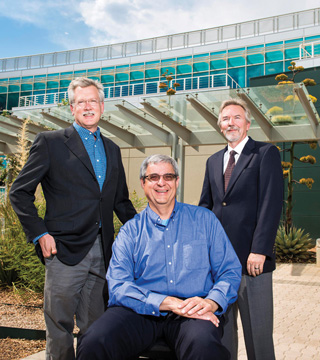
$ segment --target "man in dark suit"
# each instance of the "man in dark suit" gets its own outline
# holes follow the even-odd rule
[[[212,210],[221,222],[239,258],[243,268],[243,273],[237,302],[230,307],[225,315],[226,323],[224,329],[223,343],[229,350],[231,354],[231,359],[237,359],[238,344],[237,327],[237,317],[239,309],[242,322],[248,359],[253,360],[271,360],[275,358],[273,340],[273,315],[272,272],[275,268],[275,258],[274,243],[281,213],[283,197],[283,178],[279,151],[274,145],[255,141],[247,136],[251,120],[250,113],[245,103],[239,99],[231,99],[222,103],[218,121],[221,130],[228,142],[228,146],[224,149],[213,155],[207,160],[205,177],[199,205]]]
[[[101,135],[98,124],[104,109],[104,95],[103,86],[96,81],[85,78],[77,78],[70,83],[68,90],[71,111],[75,120],[72,126],[63,130],[42,133],[38,135],[30,151],[29,159],[11,188],[10,199],[13,207],[20,219],[29,242],[34,242],[38,253],[45,263],[46,269],[44,310],[47,332],[46,360],[74,359],[73,338],[74,314],[81,334],[104,312],[106,301],[104,297],[105,276],[110,257],[114,234],[113,223],[113,210],[123,223],[132,218],[136,212],[129,199],[124,170],[121,159],[120,149],[113,142]],[[34,203],[34,194],[39,183],[41,183],[46,202],[46,214],[44,219],[39,218]]]

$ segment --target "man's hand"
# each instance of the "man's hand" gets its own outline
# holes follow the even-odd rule
[[[43,236],[38,240],[41,247],[41,248],[44,258],[48,258],[52,256],[50,255],[54,255],[57,254],[56,244],[54,239],[51,235],[47,234],[46,234]]]
[[[167,296],[163,301],[160,306],[160,311],[171,311],[178,315],[185,317],[198,319],[210,321],[217,327],[219,326],[219,320],[215,314],[213,313],[218,309],[218,305],[213,301],[209,299],[203,299],[199,297],[195,297],[184,300],[175,297]]]
[[[258,276],[259,275],[263,272],[263,268],[266,257],[265,255],[250,253],[247,262],[247,268],[248,274],[254,277]]]

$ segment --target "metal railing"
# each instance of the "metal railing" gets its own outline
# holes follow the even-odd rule
[[[83,63],[135,56],[174,50],[223,42],[276,33],[293,30],[319,25],[320,21],[320,8],[319,8],[292,13],[235,24],[195,31],[129,42],[66,51],[34,55],[0,59],[0,72],[58,66]]]
[[[318,42],[307,43],[307,44],[304,43],[299,45],[300,56],[300,60],[308,58],[313,58],[320,55],[320,41],[316,41]]]
[[[235,88],[240,88],[239,84],[227,73],[218,74],[202,76],[198,77],[180,78],[173,80],[181,85],[176,88],[177,92],[182,91],[188,91],[205,89],[226,87]],[[143,82],[139,83],[108,86],[104,87],[105,98],[121,98],[131,96],[155,94],[161,94],[166,92],[166,89],[160,89],[159,85],[161,81],[156,81],[154,82]],[[52,93],[24,96],[19,97],[19,107],[24,107],[53,104],[63,104],[68,101],[68,96],[67,92],[61,92],[57,93]]]

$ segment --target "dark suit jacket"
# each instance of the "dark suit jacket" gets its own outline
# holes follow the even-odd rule
[[[43,132],[37,136],[31,149],[28,161],[18,176],[11,189],[10,194],[11,203],[21,222],[29,242],[33,241],[39,235],[48,232],[55,238],[57,246],[57,256],[59,260],[68,265],[74,265],[80,262],[89,251],[97,236],[100,222],[102,229],[102,240],[106,266],[109,262],[114,235],[113,220],[113,210],[123,223],[132,218],[136,213],[128,196],[128,191],[119,147],[110,140],[102,136],[107,159],[107,171],[105,181],[101,192],[88,154],[79,135],[74,127],[70,127],[63,130]],[[34,205],[34,193],[39,183],[41,183],[46,202],[46,212],[44,220],[40,218]]]
[[[224,193],[223,164],[223,159],[226,148],[213,155],[207,160],[205,177],[199,205],[212,210],[221,222],[238,256],[243,267],[243,273],[247,274],[246,266],[248,257],[251,252],[266,255],[266,260],[264,266],[264,272],[269,272],[275,270],[275,255],[274,242],[281,214],[283,199],[283,176],[279,151],[274,145],[255,141],[249,138],[242,152],[232,173],[226,193]]]

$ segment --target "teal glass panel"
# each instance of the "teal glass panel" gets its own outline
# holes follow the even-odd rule
[[[276,74],[284,71],[283,68],[283,62],[277,62],[275,63],[266,64],[265,67],[265,75],[274,74]]]
[[[45,91],[41,90],[35,90],[37,91],[33,91],[33,95],[36,95],[45,94]]]
[[[243,66],[242,68],[228,69],[228,73],[231,77],[234,80],[241,86],[239,87],[244,87],[246,86],[245,81],[245,69]]]
[[[89,79],[100,81],[100,76],[89,75],[88,73],[88,78],[91,78]]]
[[[101,78],[101,82],[104,84],[109,83],[113,83],[114,81],[114,76],[112,75],[102,75]]]
[[[303,41],[303,38],[295,38],[297,39],[292,39],[284,41],[285,44],[300,43],[304,42]]]
[[[146,79],[151,78],[158,78],[160,73],[158,69],[146,69],[145,72],[145,77]]]
[[[168,70],[168,72],[166,73],[173,75],[175,75],[176,71],[174,67],[173,67],[167,66],[169,67],[161,67],[160,72],[161,78],[163,74]]]
[[[185,64],[183,65],[178,65],[177,68],[177,74],[187,74],[192,72],[192,66],[190,65]]]
[[[316,36],[305,37],[305,41],[307,41],[314,40],[312,41],[320,40],[320,35],[314,35]]]
[[[59,82],[57,81],[48,81],[47,84],[47,89],[58,89],[59,87]]]
[[[299,47],[295,48],[287,49],[285,51],[285,59],[295,59],[300,57],[300,52]]]
[[[209,69],[209,63],[205,62],[198,62],[193,64],[193,71],[196,72],[208,71]]]
[[[92,69],[88,69],[87,71],[88,75],[92,74],[93,73],[100,73],[100,68],[96,68]]]
[[[131,70],[135,70],[136,68],[140,68],[139,69],[144,67],[144,62],[139,63],[131,64]]]
[[[32,91],[22,91],[20,94],[20,96],[28,96],[32,95]]]
[[[64,80],[60,80],[60,87],[66,87],[66,89],[69,85],[71,81],[72,80],[66,80],[68,79]],[[61,92],[61,89],[60,90]]]
[[[9,93],[12,92],[19,92],[20,90],[20,86],[18,85],[9,85],[8,91]]]
[[[32,84],[21,84],[21,91],[31,91],[33,87]]]
[[[221,59],[222,60],[216,60],[210,61],[210,68],[211,70],[218,69],[226,69],[226,65],[227,65],[226,61]]]
[[[123,81],[128,81],[129,79],[129,74],[125,73],[119,73],[115,75],[115,79],[117,83]]]
[[[259,64],[264,63],[264,55],[262,54],[250,54],[252,55],[247,55],[247,63],[248,65]]]
[[[7,87],[4,86],[0,86],[0,93],[7,93]]]
[[[55,73],[51,74],[47,74],[47,78],[49,79],[53,77],[58,78],[60,74],[58,73]],[[77,73],[77,72],[78,71],[74,72]]]
[[[210,54],[208,53],[204,53],[202,54],[197,54],[192,56],[194,57],[192,58],[197,59],[198,62],[199,58],[206,58],[210,56]]]
[[[314,55],[320,55],[320,44],[315,44],[314,47]]]
[[[171,58],[169,59],[165,59],[161,60],[161,64],[164,64],[170,62],[175,62],[176,60],[176,58]]]
[[[252,66],[248,66],[247,69],[247,86],[250,86],[250,78],[261,76],[265,75],[264,74],[264,65],[256,65]]]
[[[47,89],[46,93],[48,94],[51,93],[49,94],[53,93],[57,93],[58,91],[58,89]]]
[[[75,77],[87,77],[87,71],[85,70],[81,70],[79,71],[75,71],[74,74]]]
[[[283,41],[279,41],[277,42],[269,43],[265,44],[265,47],[268,48],[268,47],[281,46],[283,45]]]
[[[35,82],[33,87],[35,91],[36,90],[40,90],[41,88],[41,90],[46,88],[46,84],[44,83],[39,83]]]
[[[224,70],[220,70],[210,71],[211,76],[212,75],[221,74],[225,74],[226,72],[225,68]]]
[[[19,93],[10,93],[12,94],[8,94],[8,102],[7,106],[8,110],[10,110],[14,107],[18,107],[19,103]]]
[[[139,80],[143,80],[144,78],[144,72],[142,71],[134,71],[130,72],[130,80],[134,80],[132,81]]]
[[[281,51],[269,51],[271,52],[266,52],[265,57],[265,61],[268,62],[274,61],[283,60],[283,52]]]
[[[0,94],[0,109],[2,110],[7,109],[6,103],[7,101],[7,95],[5,94]]]
[[[232,67],[244,66],[245,64],[245,58],[243,57],[233,57],[228,59],[228,66],[229,68]]]

